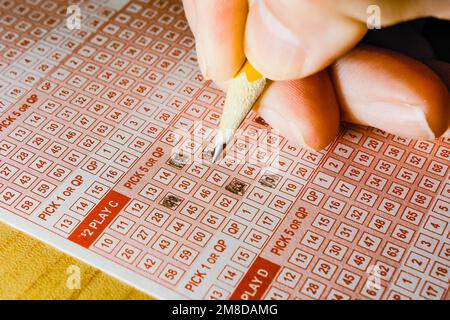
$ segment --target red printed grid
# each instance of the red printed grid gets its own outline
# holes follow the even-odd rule
[[[264,121],[252,113],[243,125],[244,131],[229,148],[240,154],[249,154],[257,163],[242,163],[228,156],[216,166],[207,161],[182,161],[174,150],[194,155],[199,160],[210,150],[224,96],[213,84],[204,81],[198,70],[193,39],[183,15],[181,3],[174,1],[132,1],[117,12],[105,3],[82,3],[83,29],[71,31],[64,27],[65,4],[54,1],[29,1],[19,4],[11,0],[2,0],[0,6],[9,13],[0,20],[0,104],[1,108],[0,171],[0,204],[3,215],[15,215],[40,226],[43,230],[79,244],[128,273],[136,286],[163,298],[173,292],[184,298],[347,299],[448,299],[450,244],[447,238],[450,201],[448,162],[450,155],[450,140],[428,142],[399,138],[371,128],[345,127],[339,138],[323,152],[312,153],[290,144],[284,139],[276,141]],[[256,144],[277,144],[281,150],[280,155],[262,153]]]

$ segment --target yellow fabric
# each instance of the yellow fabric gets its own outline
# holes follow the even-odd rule
[[[80,261],[57,250],[27,235],[0,222],[0,299],[152,299],[149,296]],[[67,270],[70,265],[75,265],[79,267],[81,272],[81,282],[80,289],[69,289],[66,285],[68,275]]]

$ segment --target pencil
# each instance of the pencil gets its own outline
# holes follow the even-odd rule
[[[254,69],[248,61],[246,61],[242,68],[230,82],[226,96],[224,107],[215,141],[215,147],[212,162],[216,162],[220,157],[237,130],[265,88],[266,80],[259,72]]]

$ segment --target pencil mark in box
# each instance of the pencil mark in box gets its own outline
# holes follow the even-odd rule
[[[243,181],[236,178],[233,178],[231,182],[225,187],[226,190],[234,194],[242,196],[248,188],[249,184]]]
[[[259,124],[264,126],[268,126],[268,124],[262,117],[258,116],[254,119],[254,123],[255,122]]]
[[[176,210],[181,203],[184,199],[173,194],[168,193],[161,201],[160,204],[165,207],[174,210]]]
[[[280,175],[272,174],[265,174],[260,178],[259,183],[262,185],[271,188],[276,188],[276,187],[278,183],[281,179],[281,177]]]
[[[189,160],[189,156],[179,152],[180,153],[176,153],[167,161],[168,165],[169,165],[177,169],[178,169],[182,170]]]

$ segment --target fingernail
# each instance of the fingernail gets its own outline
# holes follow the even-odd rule
[[[314,150],[308,145],[307,145],[303,136],[300,129],[300,125],[294,121],[285,118],[281,114],[274,110],[264,106],[261,106],[258,110],[258,112],[263,119],[273,127],[277,129],[281,134],[291,142],[297,144],[301,147],[305,148],[309,150]]]
[[[361,110],[361,120],[370,125],[391,133],[402,136],[421,138],[435,139],[436,135],[430,126],[425,114],[420,106],[404,103],[381,101],[373,102],[365,103]]]

